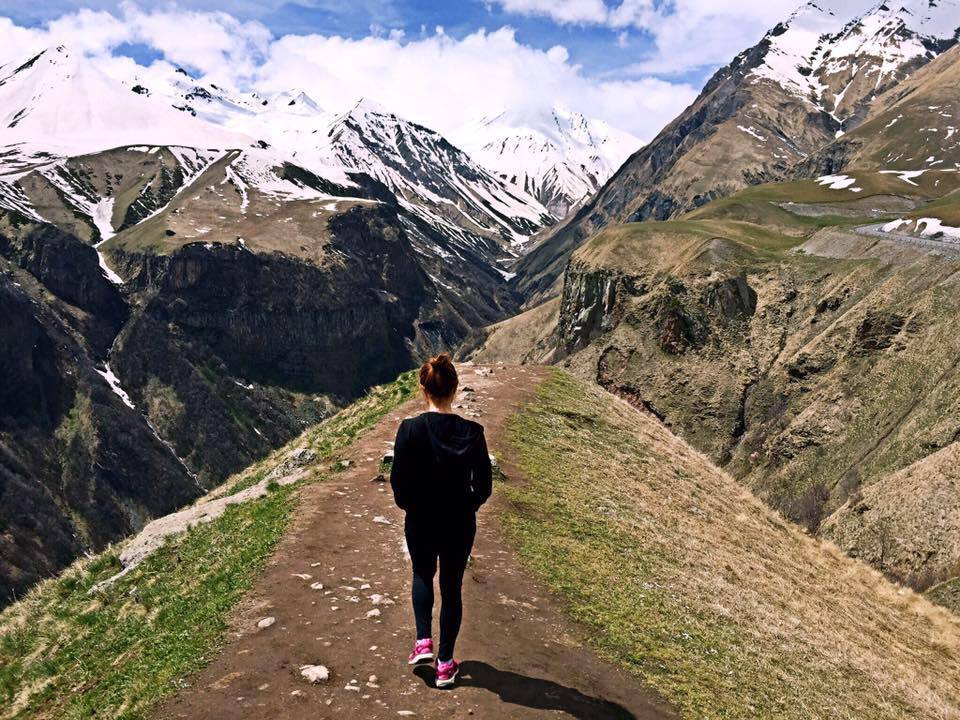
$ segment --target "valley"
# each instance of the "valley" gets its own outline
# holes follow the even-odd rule
[[[806,3],[709,78],[695,101],[648,142],[559,102],[538,114],[498,107],[445,136],[365,97],[329,110],[303,90],[235,90],[184,69],[101,63],[81,50],[58,46],[0,65],[0,568],[0,718],[86,717],[96,709],[131,717],[313,716],[320,702],[338,714],[392,716],[416,698],[432,713],[478,712],[531,718],[562,710],[576,717],[956,718],[958,708],[960,579],[960,0],[908,0],[855,13],[840,0]],[[466,378],[455,408],[489,427],[498,483],[467,591],[499,633],[516,623],[520,657],[544,676],[505,679],[495,667],[475,662],[458,696],[435,697],[384,660],[401,642],[381,625],[405,590],[401,517],[383,486],[395,423],[419,409],[413,368],[440,351],[453,354]],[[322,659],[332,664],[335,684],[306,684],[295,669]],[[467,647],[509,667],[500,645],[474,628]],[[341,651],[361,636],[360,654]]]

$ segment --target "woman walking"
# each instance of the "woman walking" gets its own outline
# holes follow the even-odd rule
[[[401,423],[396,438],[391,476],[391,483],[396,504],[406,512],[405,535],[413,570],[412,602],[416,623],[416,642],[408,660],[411,665],[433,660],[432,615],[434,600],[434,579],[439,563],[439,580],[441,600],[439,645],[437,654],[436,687],[448,687],[454,684],[459,667],[453,656],[462,618],[461,586],[476,531],[476,512],[490,496],[492,488],[492,469],[482,426],[453,413],[452,405],[458,386],[457,372],[449,356],[442,354],[425,362],[419,371],[420,387],[427,405],[426,411]]]

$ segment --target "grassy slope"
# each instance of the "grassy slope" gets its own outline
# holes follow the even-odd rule
[[[960,190],[951,193],[909,214],[909,217],[914,218],[935,217],[941,219],[944,224],[953,227],[960,227]]]
[[[927,591],[926,595],[931,601],[950,609],[960,615],[960,578],[954,578],[954,579],[941,583]]]
[[[908,591],[900,591],[875,572],[804,535],[657,423],[602,392],[559,371],[539,389],[538,398],[511,420],[509,436],[513,457],[529,482],[504,488],[510,502],[505,521],[525,560],[549,587],[567,597],[572,616],[588,625],[593,643],[606,655],[636,672],[691,718],[861,718],[960,717],[960,621]]]
[[[231,507],[221,518],[170,539],[160,551],[111,587],[95,596],[87,593],[93,585],[119,572],[119,547],[91,559],[79,562],[57,579],[42,583],[23,600],[0,613],[0,718],[142,718],[163,698],[175,692],[184,678],[199,670],[220,646],[232,609],[250,588],[282,534],[297,503],[296,485],[277,489],[256,501]],[[312,480],[322,479],[325,466],[364,431],[412,395],[416,384],[412,373],[405,374],[394,383],[378,389],[229,482],[227,486],[244,487],[273,468],[290,448],[306,446],[317,454]]]

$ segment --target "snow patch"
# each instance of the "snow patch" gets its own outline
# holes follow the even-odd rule
[[[952,239],[960,240],[960,228],[946,225],[938,218],[922,218],[917,220],[917,230],[925,237],[941,234]]]
[[[829,186],[830,189],[838,190],[848,188],[856,183],[856,179],[845,175],[826,175],[818,178],[817,181],[821,186]]]
[[[127,392],[121,386],[119,379],[111,369],[109,364],[105,364],[104,370],[96,369],[96,372],[102,376],[107,382],[113,392],[131,409],[136,409]]]
[[[767,138],[761,135],[755,130],[753,126],[745,127],[741,125],[737,125],[737,128],[748,135],[760,141],[765,143],[767,140]]]
[[[928,171],[924,170],[913,171],[893,170],[884,170],[879,172],[882,174],[890,174],[897,175],[902,180],[913,186],[918,186],[918,184],[912,181],[921,176]]]

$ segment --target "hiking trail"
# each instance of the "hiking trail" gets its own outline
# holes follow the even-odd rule
[[[625,671],[601,661],[581,640],[585,632],[562,617],[557,600],[550,598],[522,570],[497,521],[498,481],[491,502],[480,511],[473,557],[464,580],[464,624],[456,651],[462,667],[455,689],[435,690],[433,665],[410,668],[405,662],[414,637],[410,592],[411,573],[403,539],[403,513],[394,506],[389,483],[373,481],[403,417],[422,411],[417,398],[386,417],[346,450],[347,469],[324,482],[305,485],[298,509],[262,576],[236,612],[223,649],[189,685],[159,709],[156,718],[252,719],[349,718],[356,720],[405,717],[438,718],[575,718],[579,720],[652,720],[676,716],[655,693]],[[534,390],[547,371],[533,367],[475,367],[461,364],[460,413],[485,425],[490,450],[500,459],[509,483],[520,481],[504,454],[504,422]],[[327,667],[330,678],[312,684],[301,672],[305,665]],[[305,672],[323,674],[317,667]]]

